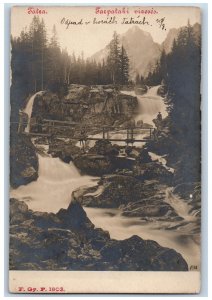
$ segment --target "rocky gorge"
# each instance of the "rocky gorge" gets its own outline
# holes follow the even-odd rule
[[[95,227],[87,217],[85,212],[78,202],[72,201],[67,209],[62,209],[56,214],[43,213],[30,211],[26,204],[14,199],[10,199],[10,270],[84,270],[139,271],[184,271],[188,270],[188,265],[179,253],[171,249],[162,247],[158,243],[148,240],[144,240],[137,236],[133,236],[128,239],[120,241],[111,239],[109,233]]]
[[[86,208],[109,209],[118,209],[123,217],[137,218],[145,224],[154,223],[164,231],[178,231],[187,236],[193,234],[197,241],[200,229],[200,194],[198,183],[191,185],[178,185],[173,190],[173,181],[178,168],[175,164],[175,170],[159,159],[153,159],[151,154],[164,155],[164,149],[159,153],[161,138],[155,143],[148,143],[142,147],[134,145],[125,147],[105,140],[98,141],[84,149],[70,138],[77,135],[84,125],[88,134],[98,134],[102,125],[109,125],[124,126],[131,122],[138,104],[136,97],[119,93],[109,87],[91,87],[72,85],[66,97],[60,101],[59,97],[48,92],[36,96],[32,110],[32,119],[38,117],[69,121],[74,124],[72,129],[64,128],[63,133],[69,131],[66,137],[56,129],[50,137],[37,137],[30,140],[28,136],[20,137],[17,148],[11,146],[12,164],[12,177],[11,186],[16,189],[20,186],[20,196],[11,198],[11,237],[10,244],[11,252],[10,269],[37,270],[156,270],[161,271],[176,270],[188,270],[189,266],[181,254],[171,248],[162,246],[153,240],[145,240],[135,234],[127,239],[122,240],[111,238],[109,233],[95,225],[95,220],[90,220],[85,213]],[[47,157],[51,159],[58,159],[69,168],[76,167],[73,176],[77,173],[76,180],[82,183],[71,189],[71,171],[60,178],[62,171],[58,170],[59,165],[57,160],[56,168],[51,170],[49,166],[45,166],[45,173],[51,173],[56,180],[52,188],[61,187],[59,203],[60,209],[52,211],[50,205],[54,206],[54,199],[48,199],[50,207],[46,212],[30,208],[37,200],[32,191],[26,193],[21,191],[31,183],[38,183],[41,173],[39,169],[38,154],[42,156],[42,162]],[[88,176],[98,177],[93,185],[83,184],[83,176]],[[181,197],[183,205],[182,210],[178,211],[175,204]],[[48,186],[51,177],[42,178],[42,185]],[[47,188],[41,198],[44,203],[49,196]],[[63,180],[67,190],[67,195],[62,191],[63,185]],[[190,198],[190,196],[195,188],[196,194]],[[64,196],[67,200],[66,204],[62,203]],[[194,218],[187,220],[189,214]],[[37,131],[36,124],[32,130]],[[45,132],[45,124],[42,130]],[[166,123],[164,118],[164,128]]]

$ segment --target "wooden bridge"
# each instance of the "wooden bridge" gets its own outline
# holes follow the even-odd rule
[[[154,136],[155,128],[142,128],[142,126],[128,126],[124,127],[116,126],[102,126],[102,127],[88,126],[82,128],[78,130],[80,132],[70,136],[67,132],[63,134],[61,133],[56,133],[54,129],[70,129],[74,130],[79,123],[73,122],[55,120],[43,119],[41,123],[30,122],[31,125],[37,125],[37,132],[31,131],[26,133],[24,128],[27,124],[22,123],[22,128],[21,132],[22,134],[36,137],[37,136],[50,138],[54,136],[67,137],[71,139],[71,140],[75,140],[79,141],[84,145],[86,141],[90,141],[107,140],[113,142],[124,142],[127,144],[131,144],[139,142],[145,142],[154,139],[155,135]],[[96,134],[90,135],[87,134],[87,130],[97,132]],[[114,137],[115,134],[121,134],[126,137],[118,138]],[[144,138],[135,138],[139,134],[145,134]],[[97,137],[94,135],[103,135]],[[20,131],[20,125],[19,127],[19,133]]]

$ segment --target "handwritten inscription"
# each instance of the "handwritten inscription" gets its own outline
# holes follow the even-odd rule
[[[146,17],[142,17],[142,19],[139,15],[137,18],[129,17],[131,18],[123,18],[122,23],[120,24],[125,24],[129,25],[130,23],[130,25],[133,24],[146,25],[150,25],[150,24],[146,19]]]
[[[77,20],[73,20],[66,18],[65,17],[61,19],[60,23],[65,26],[66,29],[69,29],[71,25],[72,26],[77,26],[93,24],[94,25],[101,25],[106,24],[110,25],[114,24],[129,25],[138,25],[153,26],[154,23],[149,21],[146,17],[141,17],[140,15],[135,18],[133,17],[125,17],[120,21],[117,20],[116,16],[112,17],[107,17],[103,19],[96,18],[96,17],[91,20],[87,20],[81,19]],[[165,24],[164,22],[165,18],[161,18],[156,20],[156,25],[162,30],[166,30]]]
[[[106,19],[103,19],[99,20],[96,18],[93,19],[93,24],[97,25],[98,24],[116,24],[118,23],[115,16],[114,17],[110,17]]]
[[[95,15],[100,15],[91,19],[86,19],[81,18],[77,19],[71,19],[64,17],[61,19],[60,24],[64,26],[66,30],[73,26],[92,25],[110,25],[114,24],[127,25],[137,25],[150,26],[154,26],[154,25],[162,30],[166,30],[165,17],[155,19],[150,17],[150,15],[154,15],[160,13],[153,8],[149,9],[137,8],[124,7],[114,8],[107,8],[95,7]],[[121,14],[123,16],[120,18]]]
[[[166,30],[165,25],[164,21],[165,23],[165,16],[164,18],[158,19],[156,19],[156,21],[159,26],[159,28],[163,29],[161,30]]]
[[[78,20],[80,21],[71,20],[66,18],[62,18],[61,22],[60,23],[65,25],[66,27],[66,29],[68,29],[70,25],[82,25],[84,24],[83,19]]]

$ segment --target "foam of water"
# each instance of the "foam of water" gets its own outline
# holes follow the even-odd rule
[[[148,89],[147,93],[143,95],[136,95],[134,91],[121,91],[122,94],[124,94],[137,97],[138,101],[138,110],[137,114],[134,119],[136,122],[140,120],[147,124],[154,125],[152,120],[156,118],[159,111],[161,112],[163,118],[167,116],[168,114],[166,110],[166,105],[162,97],[157,94],[159,86],[155,86]],[[126,130],[119,130],[117,131],[109,131],[109,138],[116,139],[127,139],[127,134]],[[134,138],[141,140],[148,136],[149,136],[149,130],[145,131],[147,132],[134,133]],[[111,144],[116,144],[120,146],[124,146],[126,145],[125,141],[115,141]],[[92,147],[95,145],[95,141],[87,141],[87,146]],[[145,142],[137,142],[134,144],[138,147],[144,146]],[[102,133],[97,134],[91,136],[97,138],[102,138]],[[80,142],[77,142],[76,146],[81,147]]]
[[[125,130],[119,130],[115,131],[110,131],[109,134],[109,138],[114,139],[127,139],[127,131]],[[134,132],[134,135],[133,135],[135,139],[141,140],[149,136],[149,130],[147,129],[146,131],[142,131],[142,133],[138,133]],[[126,142],[124,141],[111,141],[111,144],[116,145],[114,144],[121,146],[126,146]],[[96,141],[94,140],[90,140],[86,142],[86,144],[87,146],[92,147],[94,146]],[[146,142],[135,142],[134,144],[138,147],[142,147],[145,143]],[[90,137],[97,138],[102,138],[102,133],[98,133],[98,134],[93,135]],[[78,142],[77,141],[76,146],[81,147],[80,142]]]
[[[163,157],[165,156],[161,156],[156,154],[152,152],[148,152],[152,160],[153,161],[157,161],[162,164],[164,168],[166,168],[169,172],[174,173],[174,169],[170,167],[167,166],[167,162],[165,158]]]
[[[57,158],[39,156],[39,176],[37,180],[26,185],[11,190],[11,196],[24,201],[28,204],[29,208],[35,211],[52,212],[56,212],[61,208],[67,208],[71,200],[71,195],[74,190],[83,186],[93,186],[97,184],[97,178],[89,176],[81,176],[78,170],[72,163],[66,164]],[[163,229],[163,224],[159,222],[149,222],[145,223],[138,218],[130,218],[122,216],[119,210],[113,209],[85,208],[88,216],[95,225],[109,231],[112,238],[120,239],[124,239],[136,234],[145,239],[151,239],[157,241],[160,245],[172,248],[181,253],[189,264],[199,265],[199,245],[195,244],[190,235],[186,234],[183,235],[176,231],[168,231]],[[163,117],[167,116],[166,107],[162,98],[156,94],[158,87],[154,87],[149,89],[145,95],[141,96],[137,96],[139,103],[138,114],[134,120],[143,120],[144,123],[152,124],[152,119],[154,119],[159,111],[161,112]],[[170,204],[176,211],[181,216],[187,221],[193,221],[196,214],[188,215],[191,207],[181,199],[172,195],[171,190],[167,190],[167,195],[166,202]],[[24,111],[31,117],[32,110],[35,94],[30,99]],[[123,137],[123,131],[110,133],[113,138]],[[101,190],[89,194],[97,197]],[[162,157],[161,164],[165,163]],[[99,133],[98,137],[103,136]]]
[[[42,94],[43,92],[44,91],[40,91],[38,92],[31,96],[31,97],[28,101],[24,110],[24,111],[28,116],[28,123],[26,129],[25,127],[25,132],[29,133],[30,129],[30,121],[32,113],[33,106],[34,102],[36,96]]]
[[[71,200],[71,196],[73,191],[80,187],[87,186],[92,186],[96,185],[98,179],[90,176],[81,176],[79,172],[73,163],[67,164],[63,163],[59,158],[45,157],[39,155],[39,176],[37,180],[26,185],[21,186],[16,189],[11,190],[11,197],[21,200],[26,202],[30,209],[35,211],[52,212],[56,213],[61,208],[67,208]],[[181,253],[189,264],[199,265],[199,245],[195,243],[190,235],[185,233],[181,233],[176,231],[168,231],[163,229],[163,222],[144,222],[138,218],[123,217],[118,209],[84,208],[90,219],[96,226],[101,228],[110,232],[111,238],[122,240],[136,234],[144,239],[149,239],[157,241],[160,245],[172,248]],[[189,215],[190,207],[181,199],[175,198],[173,199],[171,191],[167,190],[167,201],[177,212],[181,216],[188,221],[196,217]],[[89,194],[95,197],[103,191],[99,188],[97,191]],[[170,223],[167,219],[166,226]]]
[[[68,164],[64,163],[58,158],[47,157],[43,157],[39,154],[39,176],[37,180],[32,182],[27,185],[22,185],[16,189],[12,189],[10,196],[15,198],[26,202],[30,209],[35,211],[52,212],[56,213],[60,208],[67,208],[71,200],[71,196],[73,191],[82,186],[93,186],[97,184],[97,178],[89,176],[81,176],[79,172],[73,163]]]
[[[118,209],[106,209],[92,208],[84,207],[88,217],[96,227],[99,227],[105,230],[109,231],[111,238],[121,240],[131,237],[133,235],[137,235],[144,239],[157,241],[161,246],[168,247],[174,249],[181,254],[189,265],[195,265],[200,266],[200,249],[198,244],[193,240],[192,235],[181,233],[177,231],[170,231],[162,229],[163,222],[149,222],[145,223],[138,218],[131,218],[122,216]]]
[[[173,194],[172,192],[173,188],[168,188],[166,192],[166,198],[165,202],[166,202],[171,206],[172,206],[179,216],[183,218],[184,220],[189,221],[191,222],[196,220],[196,216],[189,213],[191,212],[192,206],[178,196]]]
[[[145,123],[152,125],[154,125],[155,124],[151,121],[157,117],[158,112],[161,112],[163,118],[165,118],[168,114],[166,110],[166,105],[163,98],[157,94],[157,93],[159,86],[156,86],[149,88],[147,92],[143,95],[136,95],[134,91],[121,91],[122,95],[123,94],[129,95],[137,97],[138,101],[138,112],[135,118],[136,122],[140,120],[141,120]]]
[[[138,103],[139,105],[138,110],[138,114],[135,118],[135,121],[141,120],[145,123],[149,124],[154,125],[153,121],[152,120],[156,118],[159,111],[160,112],[161,112],[163,118],[165,118],[168,114],[166,110],[166,104],[165,104],[163,99],[161,96],[157,95],[157,93],[159,86],[156,86],[149,89],[148,90],[146,94],[142,95],[137,95]]]

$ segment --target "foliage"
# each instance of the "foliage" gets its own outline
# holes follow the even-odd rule
[[[167,99],[169,118],[169,135],[168,139],[172,141],[169,154],[170,162],[176,164],[178,170],[175,177],[177,182],[186,181],[198,181],[200,176],[200,86],[201,64],[200,41],[193,28],[188,21],[187,26],[183,27],[180,31],[177,39],[173,43],[172,52],[166,55],[164,51],[162,53],[160,61],[156,66],[154,74],[149,74],[148,79],[152,85],[159,84],[162,80],[168,91]]]
[[[126,84],[128,83],[129,75],[129,59],[127,55],[126,51],[123,46],[120,47],[119,37],[118,36],[116,32],[114,32],[112,41],[110,42],[109,47],[109,54],[107,60],[108,67],[110,71],[110,77],[111,83],[116,84]]]
[[[61,50],[58,40],[56,28],[54,24],[52,31],[52,35],[49,41],[48,40],[44,21],[37,16],[34,16],[28,30],[25,28],[21,33],[19,37],[11,37],[11,65],[12,75],[11,98],[12,109],[11,114],[11,118],[16,121],[18,117],[18,110],[25,105],[25,100],[29,95],[41,90],[49,90],[58,94],[60,99],[67,93],[69,85],[74,83],[79,84],[91,85],[102,84],[128,84],[128,79],[129,59],[123,46],[120,46],[118,35],[115,31],[109,46],[110,50],[107,60],[100,63],[90,59],[84,59],[83,52],[77,59],[74,53],[70,55],[66,49]]]

